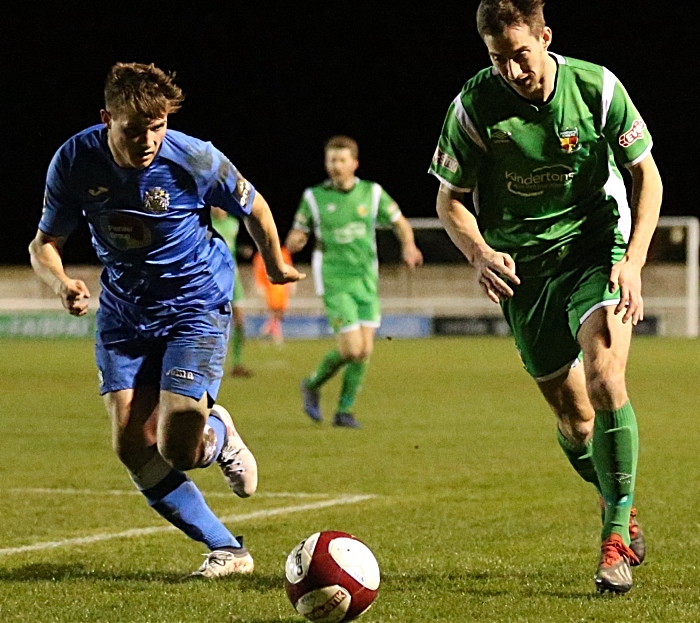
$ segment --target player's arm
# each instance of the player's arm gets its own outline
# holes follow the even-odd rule
[[[615,314],[625,311],[622,321],[626,324],[630,319],[635,326],[644,316],[644,308],[641,290],[641,271],[646,261],[649,246],[658,222],[662,198],[662,181],[651,152],[639,162],[629,167],[632,179],[631,205],[632,215],[632,232],[625,255],[622,260],[614,265],[611,271],[609,288],[613,292],[619,285],[620,291],[620,301],[615,309]]]
[[[309,240],[309,233],[301,230],[295,227],[293,227],[288,234],[285,241],[285,245],[291,254],[293,255],[302,250]]]
[[[53,237],[39,230],[29,246],[29,250],[32,267],[41,280],[49,286],[61,299],[63,305],[73,316],[84,316],[87,312],[90,293],[85,283],[81,280],[73,279],[67,276],[64,270],[61,254],[61,250],[66,239],[65,237]]]
[[[477,270],[479,283],[487,296],[494,302],[513,296],[514,292],[505,279],[516,285],[521,283],[515,272],[515,262],[509,254],[496,251],[487,244],[480,231],[475,217],[465,206],[462,199],[463,193],[457,192],[441,183],[437,198],[437,213],[451,240],[467,259]]]
[[[244,222],[262,257],[269,278],[272,283],[284,283],[295,282],[306,277],[304,273],[299,273],[296,269],[285,262],[282,254],[278,232],[269,206],[260,193],[256,191],[250,214],[244,217]]]
[[[402,214],[393,222],[394,231],[402,246],[402,256],[405,263],[412,269],[423,264],[423,257],[421,252],[415,244],[414,232],[408,220]]]

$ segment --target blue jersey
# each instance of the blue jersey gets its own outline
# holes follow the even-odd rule
[[[84,215],[92,234],[92,243],[104,268],[102,275],[102,295],[159,315],[190,309],[210,310],[230,301],[233,289],[233,263],[225,243],[210,231],[210,206],[215,205],[238,217],[250,215],[255,190],[226,157],[211,144],[169,129],[153,162],[144,169],[122,168],[115,163],[107,143],[107,129],[99,125],[87,129],[68,140],[55,154],[48,170],[44,210],[38,229],[50,236],[65,237],[73,231]]]

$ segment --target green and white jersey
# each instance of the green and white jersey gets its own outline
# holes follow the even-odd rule
[[[240,225],[239,220],[235,217],[228,215],[225,219],[220,219],[212,218],[212,226],[226,243],[235,265],[236,263],[236,246],[237,236],[239,232]]]
[[[484,69],[466,83],[461,93],[450,106],[429,172],[455,191],[472,191],[477,220],[487,243],[495,249],[513,255],[519,275],[553,273],[565,258],[590,257],[591,253],[616,251],[612,260],[618,260],[630,236],[631,218],[625,187],[618,165],[629,167],[641,161],[651,151],[652,141],[645,124],[622,85],[608,69],[597,65],[553,54],[557,64],[555,90],[547,103],[535,104],[517,95],[493,68]]]
[[[377,255],[375,230],[377,225],[390,225],[400,218],[401,213],[396,203],[379,184],[356,178],[354,186],[348,191],[335,189],[330,181],[305,189],[292,226],[306,233],[315,232],[316,246],[313,255],[313,269],[317,292],[323,294],[323,282],[331,279],[340,280],[348,276],[377,275]]]

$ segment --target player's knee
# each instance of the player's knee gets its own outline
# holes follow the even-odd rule
[[[358,346],[347,351],[345,359],[349,362],[354,363],[361,363],[367,360],[368,354],[366,350]]]
[[[597,410],[613,410],[624,404],[627,398],[624,375],[608,371],[607,373],[603,372],[596,374],[591,374],[587,380],[587,387],[590,400],[593,406]]]
[[[113,449],[118,458],[122,464],[123,464],[129,469],[132,462],[132,454],[129,450],[128,445],[124,443],[122,439],[114,438],[112,444]]]
[[[127,432],[122,430],[113,435],[112,444],[113,449],[119,460],[128,470],[133,471],[143,463],[143,456],[146,444],[142,438],[136,438]]]
[[[345,362],[348,363],[356,361],[361,351],[360,347],[356,345],[347,345],[340,348],[339,353]]]
[[[186,471],[197,467],[199,443],[194,440],[202,440],[202,430],[193,416],[174,422],[179,425],[174,427],[172,418],[170,427],[162,426],[158,431],[158,451],[165,461],[175,469],[182,471]]]
[[[181,471],[187,471],[196,467],[195,456],[191,451],[175,444],[166,442],[157,444],[159,453],[168,464],[174,469]]]
[[[245,323],[245,318],[243,313],[238,308],[234,308],[232,320],[234,328],[239,329],[244,329]]]
[[[369,360],[371,354],[371,350],[361,350],[358,354],[358,355],[354,361],[358,363],[367,363]]]

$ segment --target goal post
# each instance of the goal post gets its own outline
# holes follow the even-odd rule
[[[683,308],[685,313],[685,335],[689,337],[697,337],[700,308],[699,293],[700,220],[696,217],[669,217],[660,217],[655,238],[650,249],[650,268],[657,264],[672,264],[672,258],[679,256],[674,248],[684,248],[685,286],[684,293],[676,297],[666,297],[660,292],[658,296],[651,296],[645,300],[652,310],[657,307]],[[667,240],[663,240],[659,234],[666,234]],[[662,245],[664,250],[655,251]]]

